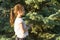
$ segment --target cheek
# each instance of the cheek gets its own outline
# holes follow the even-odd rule
[[[19,14],[22,15],[24,15],[24,13]]]
[[[22,14],[23,14],[24,16],[25,12],[24,10]]]
[[[24,12],[25,14],[25,11]]]
[[[21,14],[24,15],[24,13]]]

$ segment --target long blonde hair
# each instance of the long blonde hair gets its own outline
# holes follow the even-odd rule
[[[24,7],[20,4],[16,4],[12,9],[11,7],[10,16],[10,20],[11,28],[14,24],[14,21],[17,15],[17,13],[18,11],[23,12]]]

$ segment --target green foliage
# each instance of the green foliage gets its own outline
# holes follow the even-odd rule
[[[60,40],[60,36],[56,38],[56,40]]]
[[[56,0],[51,0],[51,1],[48,1],[48,0],[26,0],[25,2],[26,2],[26,4],[31,7],[31,10],[29,10],[29,13],[28,12],[26,17],[28,16],[30,20],[30,22],[29,23],[33,24],[33,26],[32,26],[32,31],[31,32],[34,33],[35,35],[38,35],[39,33],[44,33],[44,32],[54,33],[54,32],[52,32],[52,30],[55,30],[57,34],[57,31],[56,30],[59,27],[55,25],[59,25],[60,26],[60,19],[59,19],[60,17],[59,16],[60,16],[59,9],[60,9],[60,7],[58,7],[58,5],[60,6]],[[46,36],[50,37],[48,35],[46,35],[45,34],[43,35],[44,38],[44,35],[45,35],[46,38],[45,39],[47,40],[47,37]],[[53,28],[57,27],[56,29]],[[53,37],[55,37],[53,36]],[[38,10],[38,11],[37,11]],[[42,34],[41,34],[42,35]],[[38,36],[37,36],[38,37]],[[41,36],[40,36],[41,37]],[[49,38],[48,38],[49,39]],[[51,39],[51,38],[50,39]]]

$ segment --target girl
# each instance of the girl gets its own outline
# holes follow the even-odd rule
[[[16,37],[17,35],[16,40],[25,40],[25,39],[28,35],[28,30],[26,26],[24,21],[23,21],[22,17],[24,14],[25,13],[24,8],[21,4],[17,4],[17,6],[16,4],[12,10],[11,8],[10,19],[10,24],[13,25],[14,25],[15,36],[16,34]]]

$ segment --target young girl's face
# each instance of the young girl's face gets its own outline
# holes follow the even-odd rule
[[[25,10],[23,8],[22,11],[18,11],[18,15],[23,16],[25,14]]]

